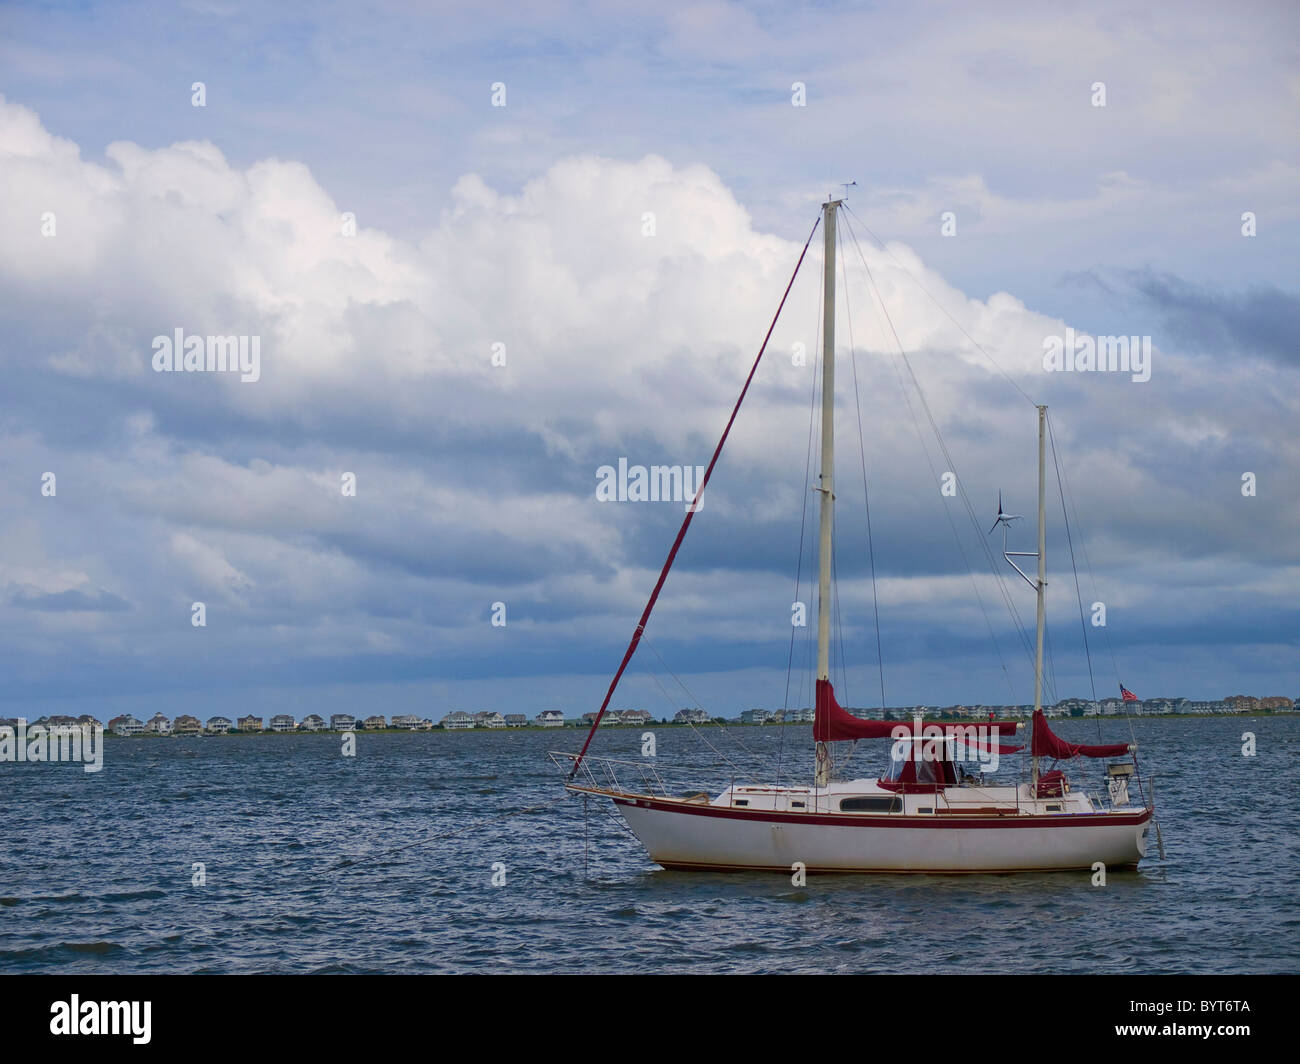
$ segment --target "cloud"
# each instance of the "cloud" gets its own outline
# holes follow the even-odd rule
[[[236,682],[216,662],[240,661],[239,682],[282,682],[325,671],[354,683],[389,675],[421,680],[590,674],[615,661],[682,515],[681,507],[597,503],[596,469],[615,462],[704,465],[808,232],[768,233],[713,169],[660,157],[563,156],[511,191],[471,172],[453,183],[437,224],[416,236],[343,226],[345,210],[302,161],[270,158],[239,165],[206,140],[149,148],[119,140],[96,163],[46,129],[27,107],[0,101],[0,225],[15,237],[0,248],[6,448],[0,481],[15,518],[3,543],[14,571],[76,571],[85,582],[61,588],[13,576],[7,608],[19,692],[56,647],[87,662],[64,682],[113,687]],[[882,617],[899,632],[891,647],[923,686],[927,657],[965,657],[990,625],[1010,650],[1017,640],[991,574],[971,582],[963,558],[982,564],[987,536],[938,491],[941,473],[956,471],[974,506],[991,508],[999,488],[1018,512],[1032,512],[1034,409],[1015,388],[1051,405],[1057,444],[1106,597],[1134,604],[1125,631],[1176,620],[1186,641],[1224,637],[1226,588],[1186,594],[1170,556],[1222,566],[1266,608],[1285,599],[1267,573],[1296,565],[1297,502],[1281,488],[1300,455],[1276,425],[1295,422],[1297,393],[1260,388],[1288,369],[1278,347],[1295,299],[1279,291],[1244,302],[1159,274],[1134,287],[1181,324],[1158,337],[1153,381],[1042,372],[1043,340],[1072,324],[1007,292],[972,297],[907,244],[875,245],[855,209],[840,238],[847,274],[839,326],[839,573],[853,668],[868,659],[869,557],[861,517],[861,465],[868,466]],[[815,242],[650,632],[683,673],[768,665],[788,642],[798,554],[815,366],[820,248]],[[261,337],[262,379],[152,372],[151,340],[180,328],[188,334]],[[1236,336],[1249,356],[1228,377],[1188,353],[1219,349]],[[208,595],[215,605],[201,644],[190,637],[188,603]],[[51,616],[91,608],[123,615],[113,631]],[[59,471],[59,495],[45,499],[33,486],[45,469]],[[1250,501],[1239,492],[1242,470],[1257,472],[1262,492]],[[975,175],[965,186],[978,201],[1006,210]],[[508,629],[489,625],[492,602],[509,604]],[[23,617],[40,611],[54,628],[24,631]],[[57,236],[41,236],[42,212],[56,214]],[[1050,560],[1062,573],[1067,559],[1054,535]],[[356,474],[356,496],[341,491],[343,473]],[[1063,625],[1073,604],[1053,601]]]
[[[1171,275],[1145,271],[1128,275],[1129,282],[1139,295],[1148,301],[1166,317],[1172,334],[1185,351],[1233,358],[1246,357],[1266,358],[1291,366],[1300,365],[1300,355],[1295,342],[1295,326],[1300,320],[1300,297],[1271,285],[1258,285],[1241,292],[1214,292]]]
[[[21,589],[11,597],[10,602],[14,607],[25,610],[91,612],[117,612],[129,610],[130,604],[118,596],[101,589],[90,593],[72,589],[54,593],[43,593],[30,589]]]

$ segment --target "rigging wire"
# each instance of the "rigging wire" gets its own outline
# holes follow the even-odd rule
[[[972,337],[950,312],[936,299],[914,274],[907,270],[888,248],[853,210],[845,203],[846,211],[856,219],[862,227],[890,258],[922,291],[944,314],[957,328],[988,360],[1025,400],[1036,406],[1034,401],[979,342]]]
[[[864,267],[870,289],[876,300],[878,315],[882,313],[903,362],[906,367],[935,437],[950,469],[956,474],[955,466],[927,403],[922,389],[892,322],[879,287],[875,280],[851,225],[846,222],[846,226]],[[958,490],[1001,594],[1029,660],[1033,661],[1034,653],[1026,629],[1003,578],[982,535],[961,478],[957,476]],[[944,505],[943,510],[959,552],[970,576],[973,591],[987,627],[1003,673],[1014,701],[1015,689],[971,564],[948,507]],[[899,377],[900,387],[925,457],[936,482],[940,479],[905,383],[895,363],[895,372]],[[888,341],[882,325],[882,339]]]
[[[673,672],[652,642],[643,635],[642,641],[660,662],[668,673],[687,695],[695,706],[703,708],[703,703],[697,699],[680,678]],[[744,775],[738,767],[724,754],[713,745],[693,721],[687,721],[690,727],[713,752],[730,766],[736,775]],[[732,736],[725,725],[716,720],[712,720],[713,726],[719,729],[723,735],[733,742],[747,755],[761,761],[755,753],[751,751],[738,739]]]
[[[1061,478],[1063,501],[1068,497],[1070,510],[1074,516],[1074,526],[1080,530],[1080,547],[1085,563],[1095,600],[1100,600],[1096,584],[1095,574],[1091,566],[1086,544],[1087,538],[1083,533],[1072,491],[1069,486],[1068,473],[1058,465],[1058,472]],[[1103,624],[1101,627],[1117,685],[1122,688],[1122,682],[1119,674],[1117,660],[1107,625]],[[1125,716],[1128,721],[1132,740],[1136,744],[1136,736],[1131,716],[1125,707]],[[1097,719],[1098,733],[1101,737],[1101,719],[1099,713]],[[1051,421],[1049,415],[1049,432],[1051,427]]]
[[[869,561],[872,584],[874,617],[882,712],[886,706],[885,682],[876,572],[867,473],[865,459],[865,448],[861,401],[857,369],[856,348],[853,331],[848,276],[844,261],[843,245],[840,241],[839,246],[841,271],[844,281],[844,297],[850,344],[850,362],[853,376],[855,403],[857,417],[859,449],[865,506]]]
[[[1047,418],[1048,433],[1058,484],[1058,492],[1060,496],[1064,523],[1070,555],[1080,619],[1083,642],[1090,682],[1090,688],[1093,702],[1097,699],[1095,680],[1092,664],[1085,617],[1069,519],[1066,504],[1065,494],[1051,416]]]
[[[815,359],[810,392],[809,423],[804,483],[801,495],[801,519],[796,569],[794,603],[800,603],[801,580],[804,546],[806,532],[812,457],[813,430],[820,373],[816,372],[821,361]],[[795,645],[798,628],[792,622],[783,709],[788,714],[790,707],[790,691]],[[783,726],[778,739],[778,748],[776,778],[777,786],[781,784],[784,753],[784,739],[785,731]],[[813,335],[820,337],[823,299],[817,301],[817,325]],[[819,284],[819,294],[824,288],[824,271]]]
[[[956,475],[956,468],[929,405],[911,362],[898,336],[884,303],[883,295],[876,283],[851,225],[846,222],[848,229],[857,249],[872,288],[892,334],[900,355],[915,388],[920,402],[930,426],[949,469],[956,477],[959,496],[967,512],[968,518],[984,553],[988,564],[996,582],[1004,602],[1019,633],[1023,646],[1030,661],[1034,661],[1035,653],[1028,632],[1027,626],[1021,618],[1018,610],[1003,577],[1002,572],[994,558],[985,536],[981,534],[979,520],[975,517],[974,509],[965,490],[964,482],[962,478]],[[1005,373],[992,357],[972,338],[961,327],[959,323],[952,319],[958,327],[989,359],[992,364],[1006,377]],[[882,244],[882,248],[897,264],[897,259]],[[934,301],[934,297],[922,286],[919,287]],[[908,406],[915,422],[915,416],[909,400]],[[959,548],[965,559],[965,553],[958,541]],[[974,581],[974,571],[968,567]],[[1017,387],[1024,396],[1029,398],[1025,392]],[[994,635],[993,640],[996,648],[998,644]],[[880,243],[879,239],[872,234],[873,239]],[[982,599],[980,599],[981,609],[983,609]],[[931,462],[932,473],[935,467]],[[980,598],[977,586],[976,595]],[[949,319],[953,317],[948,313]],[[954,527],[954,537],[956,532]],[[928,457],[928,448],[926,452]],[[999,657],[1001,656],[999,648]]]
[[[694,504],[688,511],[665,561],[657,580],[586,738],[569,774],[570,781],[576,776],[622,676],[644,633],[652,612],[692,521],[699,508]],[[721,436],[697,488],[695,497],[697,502],[701,499],[753,380],[815,233],[821,221],[820,216],[812,227],[746,379]]]

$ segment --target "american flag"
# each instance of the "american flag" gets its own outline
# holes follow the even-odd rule
[[[1122,698],[1124,702],[1138,701],[1139,698],[1121,684],[1119,684]]]

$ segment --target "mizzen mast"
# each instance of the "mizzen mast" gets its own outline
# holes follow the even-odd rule
[[[1046,405],[1038,405],[1038,507],[1037,520],[1038,537],[1037,560],[1036,644],[1034,700],[1035,722],[1042,707],[1043,656],[1045,621],[1044,594],[1046,584],[1045,575],[1045,432]],[[1039,759],[1036,754],[1032,759],[1032,780],[1036,789],[1039,775]]]
[[[819,525],[818,657],[817,681],[829,681],[833,507],[834,402],[835,340],[836,244],[837,209],[842,200],[828,200],[823,206],[824,264],[823,297],[822,408],[820,476],[817,489],[821,494]],[[824,741],[816,744],[815,782],[820,787],[829,783],[830,773],[829,751]]]

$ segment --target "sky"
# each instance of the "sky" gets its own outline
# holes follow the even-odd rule
[[[1010,513],[1035,514],[1036,403],[1049,405],[1048,602],[1051,697],[1222,697],[1234,693],[1300,695],[1300,354],[1300,205],[1300,10],[1290,3],[1192,4],[248,4],[8,4],[0,9],[0,540],[0,715],[290,713],[586,712],[598,707],[684,513],[680,502],[601,501],[601,466],[706,465],[824,199],[845,195],[837,324],[836,609],[833,675],[843,705],[1032,702],[1032,665],[1014,617],[1033,626],[1033,591],[1003,563],[991,525],[1000,490]],[[816,388],[822,250],[819,230],[638,653],[612,704],[666,715],[696,703],[719,715],[809,703],[815,602],[809,419]],[[1128,372],[1053,372],[1043,360],[1051,336],[1136,336],[1150,345],[1149,380]],[[157,344],[177,332],[256,340],[257,376],[154,370]],[[1032,520],[1013,525],[1007,549],[1033,551]],[[808,605],[809,626],[792,628],[792,603]]]

